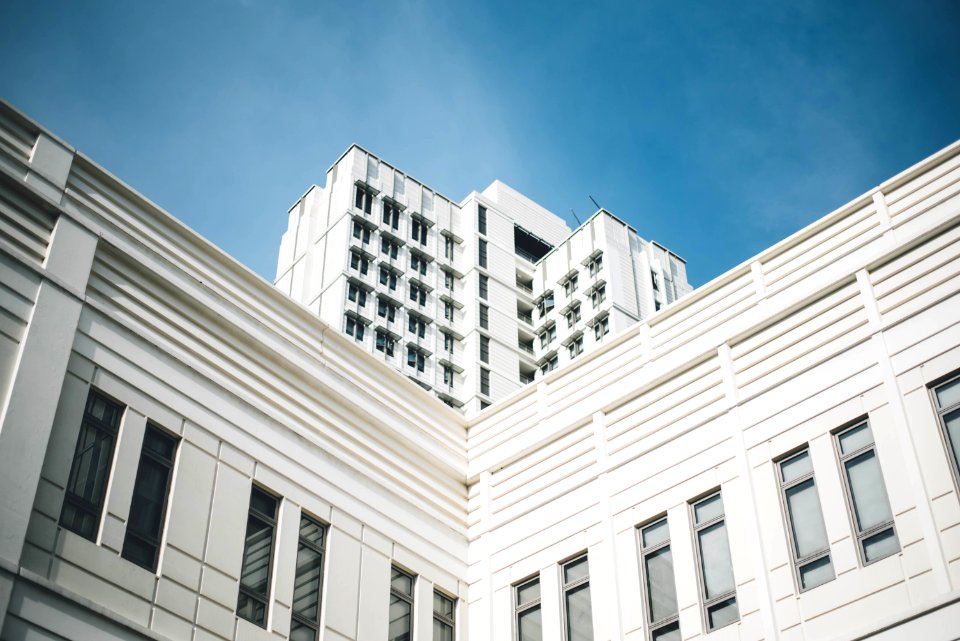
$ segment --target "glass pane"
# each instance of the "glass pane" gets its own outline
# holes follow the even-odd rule
[[[152,451],[165,460],[172,460],[176,442],[173,438],[152,427],[148,427],[144,436],[143,449]]]
[[[677,604],[675,583],[672,562],[672,554],[669,546],[668,546],[644,557],[647,586],[648,602],[650,622],[656,622],[670,617],[677,614]]]
[[[938,402],[940,408],[946,408],[960,402],[960,378],[942,385],[935,389]]]
[[[275,517],[277,505],[277,499],[256,487],[253,487],[251,493],[250,508],[258,511],[269,517]]]
[[[681,635],[678,621],[658,629],[651,633],[652,641],[681,641]]]
[[[535,580],[517,587],[517,605],[521,605],[538,599],[540,598],[540,585],[538,580]]]
[[[269,569],[272,544],[273,528],[251,514],[248,518],[240,583],[255,593],[266,596],[268,587]]]
[[[863,540],[864,557],[867,562],[877,560],[895,553],[900,550],[898,540],[893,528],[890,528]]]
[[[786,483],[812,472],[812,467],[810,458],[808,452],[803,452],[780,463],[782,481]]]
[[[840,447],[843,454],[846,454],[873,443],[872,431],[866,422],[856,427],[847,431],[839,436]]]
[[[156,546],[148,543],[134,536],[128,534],[125,538],[122,553],[123,558],[152,571],[153,570],[156,556]]]
[[[393,567],[393,572],[391,582],[391,588],[403,594],[412,595],[412,577]]]
[[[266,610],[264,604],[250,597],[241,591],[238,597],[237,615],[252,622],[262,626],[265,624],[265,614]]]
[[[433,641],[453,641],[454,637],[453,632],[453,628],[447,624],[434,619],[433,624]]]
[[[589,583],[566,593],[567,636],[565,641],[592,641],[593,636]]]
[[[518,626],[518,635],[519,641],[542,641],[542,617],[540,607],[538,607],[526,611],[518,616],[517,624]]]
[[[140,461],[134,488],[127,529],[154,538],[159,538],[164,510],[169,469],[149,458],[143,457]]]
[[[785,491],[789,518],[794,538],[796,559],[803,558],[829,547],[824,525],[817,490],[812,478]]]
[[[739,614],[737,604],[735,598],[730,598],[709,607],[707,611],[708,625],[709,629],[715,629],[736,622],[739,618]]]
[[[588,576],[589,570],[587,557],[582,557],[582,558],[572,561],[566,564],[563,569],[564,575],[564,583],[568,584],[577,580]]]
[[[859,528],[861,532],[879,524],[893,520],[878,461],[874,450],[870,450],[845,463],[849,483]]]
[[[98,506],[102,500],[107,474],[112,458],[113,448],[113,437],[106,433],[87,424],[83,424],[76,451],[67,487],[67,491]]]
[[[395,596],[391,596],[389,612],[389,624],[388,641],[409,641],[411,637],[411,605]]]
[[[305,517],[301,517],[299,538],[310,542],[322,549],[324,544],[325,528],[321,525],[309,518]]]
[[[724,522],[721,521],[698,532],[701,560],[701,564],[707,598],[712,598],[730,591],[735,587],[731,564],[727,535]]]
[[[434,612],[446,617],[452,617],[453,615],[454,604],[452,600],[434,591]]]
[[[320,588],[320,582],[322,566],[322,556],[311,548],[300,545],[298,550],[293,599],[293,611],[307,619],[313,621],[318,619]]]
[[[945,415],[944,418],[948,440],[954,455],[955,462],[960,466],[960,410],[956,410]]]
[[[826,556],[811,562],[799,568],[799,573],[801,588],[804,590],[818,586],[831,580],[835,577],[830,557]]]
[[[642,531],[643,547],[649,547],[665,541],[669,538],[669,531],[666,518],[659,521],[646,527]]]
[[[695,520],[696,524],[702,523],[723,514],[723,507],[721,495],[719,493],[701,501],[694,506]]]
[[[298,622],[293,621],[291,625],[291,631],[289,637],[290,641],[316,641],[317,635],[315,630]]]

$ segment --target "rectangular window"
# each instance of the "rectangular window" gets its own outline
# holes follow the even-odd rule
[[[583,352],[583,339],[582,335],[581,335],[569,343],[568,348],[570,359],[574,358],[579,355]]]
[[[651,276],[652,286],[654,291],[659,291],[659,277],[655,270],[651,270]]]
[[[609,317],[605,317],[600,320],[594,325],[595,339],[598,341],[602,340],[603,336],[607,335],[609,332]]]
[[[578,285],[578,275],[574,274],[564,282],[565,293],[567,297],[571,296],[576,290]]]
[[[294,583],[292,618],[289,639],[299,641],[317,641],[319,634],[319,624],[322,588],[326,527],[307,515],[301,513],[295,578]]]
[[[488,277],[483,274],[479,274],[479,294],[480,298],[487,299],[489,295],[489,284]]]
[[[363,323],[359,321],[354,317],[349,315],[345,317],[345,333],[350,336],[354,337],[356,341],[362,341],[364,336],[365,327]]]
[[[487,210],[483,205],[478,205],[478,233],[486,235],[487,233]]]
[[[408,347],[407,358],[407,364],[421,373],[425,371],[425,354],[414,347]]]
[[[361,244],[366,244],[370,242],[370,229],[356,220],[353,221],[353,236],[361,241]]]
[[[933,392],[938,416],[956,478],[960,483],[960,375],[937,385],[933,388]]]
[[[542,374],[545,374],[556,369],[558,366],[558,356],[554,354],[554,355],[541,365],[540,370]]]
[[[677,641],[681,640],[675,579],[667,518],[665,516],[639,529],[641,549],[641,566],[642,584],[645,597],[644,601],[650,641]]]
[[[394,355],[394,349],[395,343],[394,339],[385,332],[378,329],[376,332],[376,349],[384,353],[386,356],[391,357]]]
[[[479,310],[479,319],[480,327],[484,329],[489,329],[489,306],[480,303]]]
[[[575,323],[581,319],[581,306],[578,304],[576,304],[567,311],[566,315],[566,319],[568,328],[574,327]]]
[[[453,370],[451,366],[447,365],[443,365],[442,368],[443,377],[443,381],[444,385],[452,386],[453,382]]]
[[[448,259],[452,260],[454,256],[454,241],[452,237],[445,237],[444,244],[444,257]]]
[[[266,628],[273,552],[279,499],[256,486],[252,486],[243,554],[237,608],[237,615],[261,627]]]
[[[739,620],[735,581],[733,572],[721,493],[717,492],[692,504],[691,508],[694,524],[697,557],[704,616],[707,632],[730,624]]]
[[[414,585],[415,577],[393,566],[390,590],[389,622],[388,641],[409,641],[412,637],[412,630],[414,595]]]
[[[487,241],[479,238],[478,245],[478,262],[479,266],[486,268],[487,266]]]
[[[593,308],[597,308],[605,299],[605,286],[601,286],[594,290],[591,296]]]
[[[811,460],[808,450],[804,450],[777,462],[781,492],[781,499],[787,524],[795,573],[800,592],[833,580],[834,576],[829,547]]]
[[[373,194],[357,184],[356,188],[355,199],[355,208],[367,214],[370,214],[372,209]]]
[[[835,440],[843,470],[845,492],[859,544],[861,561],[867,564],[898,552],[900,548],[892,514],[870,426],[866,420],[835,434]]]
[[[411,283],[409,286],[409,300],[416,302],[421,306],[426,304],[427,292],[425,289],[415,284]]]
[[[111,468],[118,429],[125,407],[91,389],[88,395],[65,493],[60,520],[60,525],[92,541],[96,540],[103,508],[108,476]]]
[[[369,261],[367,257],[355,251],[351,251],[351,256],[350,261],[351,268],[357,271],[361,274],[364,275],[368,273],[369,265]]]
[[[426,275],[428,267],[428,262],[423,257],[411,252],[410,257],[410,265],[412,270],[421,274],[422,275]]]
[[[447,332],[442,332],[443,336],[443,340],[444,350],[449,353],[452,353],[454,348],[454,339],[453,335]]]
[[[480,367],[480,390],[482,394],[489,396],[490,394],[490,372],[485,368]]]
[[[433,641],[454,641],[455,619],[455,601],[438,591],[434,591],[433,620]]]
[[[156,569],[169,493],[173,465],[177,447],[177,439],[149,423],[144,435],[122,552],[124,558],[151,571]]]
[[[454,286],[454,277],[453,273],[448,270],[443,270],[444,281],[444,285],[447,290],[452,290]]]
[[[409,314],[408,319],[408,331],[413,334],[421,338],[425,338],[426,323],[423,319]]]
[[[563,617],[563,626],[566,632],[565,641],[592,641],[593,634],[588,561],[587,556],[583,555],[562,565]]]
[[[381,236],[381,242],[380,249],[381,253],[392,259],[396,259],[398,257],[399,247],[398,243],[389,239],[385,236]]]
[[[514,587],[516,641],[542,641],[542,623],[540,583],[539,578],[533,578]]]
[[[453,304],[449,301],[443,301],[443,314],[445,319],[452,322],[454,313],[453,312],[454,308]]]
[[[396,307],[385,299],[383,298],[378,298],[378,311],[377,309],[378,316],[385,318],[389,322],[394,322],[396,315]]]
[[[480,360],[485,363],[489,363],[490,340],[489,337],[484,336],[480,335]]]
[[[388,200],[384,199],[382,211],[382,220],[385,225],[389,225],[395,230],[399,228],[400,212],[399,207],[395,204]]]
[[[592,259],[588,265],[589,275],[594,276],[598,274],[602,269],[602,256],[599,255]]]
[[[364,307],[366,303],[366,291],[353,283],[348,283],[348,300],[352,302],[357,302],[359,307]]]

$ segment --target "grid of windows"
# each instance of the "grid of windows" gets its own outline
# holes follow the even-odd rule
[[[960,482],[960,376],[955,374],[953,378],[937,385],[932,390],[942,431],[952,463],[956,479]]]
[[[393,566],[390,589],[389,624],[388,641],[409,641],[412,637],[412,628],[414,597],[414,587],[415,577]]]
[[[704,617],[707,631],[713,630],[738,621],[739,617],[735,585],[721,493],[717,491],[691,505],[695,534],[697,558]]]
[[[562,567],[563,619],[563,628],[566,634],[565,641],[592,641],[593,637],[592,612],[589,579],[589,569],[587,556],[583,555],[565,563]]]
[[[255,624],[265,628],[269,598],[271,571],[279,499],[256,486],[252,485],[242,562],[237,608],[237,615]]]
[[[680,641],[681,637],[678,616],[677,598],[669,530],[666,516],[639,528],[641,554],[641,572],[645,598],[644,603],[649,634],[648,638],[652,641]]]
[[[123,557],[151,571],[156,569],[160,546],[178,440],[152,424],[148,424],[145,431],[126,529],[122,553]]]
[[[514,586],[514,605],[515,637],[516,641],[542,641],[541,591],[539,578],[534,578]]]
[[[103,508],[108,476],[112,463],[119,424],[125,408],[91,389],[88,396],[67,483],[60,519],[60,525],[90,540],[95,540],[98,532]]]
[[[455,601],[438,591],[434,591],[433,606],[433,641],[454,641],[455,619]]]
[[[804,450],[777,462],[781,492],[781,498],[787,525],[795,574],[800,592],[815,587],[833,579],[834,575],[829,546],[809,451]]]
[[[900,548],[892,514],[869,423],[865,420],[835,434],[835,441],[843,472],[845,493],[859,544],[860,555],[863,563],[867,564],[898,552]]]
[[[291,641],[317,641],[319,634],[319,626],[326,531],[326,527],[311,517],[301,513],[296,568],[293,592],[291,627],[289,637]]]

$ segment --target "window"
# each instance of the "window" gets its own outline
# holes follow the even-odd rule
[[[568,328],[574,327],[575,323],[581,319],[581,308],[580,304],[575,304],[566,312],[565,316],[567,323]]]
[[[424,288],[414,283],[410,283],[409,288],[409,300],[416,302],[421,306],[426,304],[427,292]]]
[[[478,233],[486,235],[487,233],[487,210],[483,205],[478,205],[478,217],[477,221],[478,225]]]
[[[552,324],[540,334],[540,344],[541,348],[546,347],[550,342],[556,338],[556,324]]]
[[[118,427],[125,408],[91,389],[88,395],[65,493],[60,519],[61,526],[92,541],[96,539],[103,509],[108,475],[111,468]]]
[[[174,460],[177,448],[177,439],[149,423],[144,434],[122,552],[122,557],[150,571],[156,570]]]
[[[581,335],[569,343],[568,348],[570,359],[574,358],[583,352],[583,336]]]
[[[422,373],[425,369],[425,354],[413,347],[408,347],[407,358],[407,365]]]
[[[350,266],[353,269],[364,275],[368,273],[369,261],[367,257],[355,251],[351,251]]]
[[[454,348],[454,339],[453,335],[447,332],[442,332],[444,349],[447,353],[452,353]]]
[[[490,371],[485,368],[480,367],[480,393],[489,396],[490,394]]]
[[[652,286],[654,291],[659,291],[660,287],[659,286],[659,277],[656,271],[651,270],[651,276]]]
[[[940,423],[953,464],[954,474],[960,474],[960,375],[953,378],[934,387],[933,393]],[[956,477],[960,480],[960,476]]]
[[[538,314],[541,319],[550,311],[554,309],[555,303],[553,291],[547,291],[537,303]]]
[[[480,409],[481,411],[489,407],[490,403],[486,401],[481,400],[480,403]]]
[[[452,272],[448,270],[443,270],[444,284],[445,288],[449,290],[453,290],[454,284],[454,276]]]
[[[542,364],[540,370],[542,374],[545,374],[556,369],[558,366],[558,357],[555,353],[554,355]]]
[[[739,615],[734,578],[725,523],[725,516],[720,490],[690,505],[694,523],[699,578],[706,630],[710,631],[738,621]]]
[[[370,191],[359,185],[356,186],[355,201],[355,208],[367,214],[370,214],[372,209],[373,195]]]
[[[478,244],[478,262],[479,266],[486,268],[487,266],[487,241],[483,239],[479,239]]]
[[[834,576],[828,539],[826,533],[809,451],[804,450],[777,462],[782,501],[792,553],[793,563],[799,589],[803,591],[832,580]]]
[[[301,513],[295,578],[294,583],[292,618],[289,639],[299,641],[317,641],[319,634],[319,625],[325,544],[326,527],[307,515]]]
[[[393,566],[390,588],[389,626],[388,641],[410,641],[412,633],[413,607],[414,603],[413,594],[415,577]]]
[[[487,275],[481,274],[479,276],[479,296],[484,299],[487,299],[489,295],[489,280]]]
[[[844,478],[845,493],[859,544],[861,561],[867,564],[898,552],[900,548],[891,510],[876,452],[874,440],[868,421],[864,421],[838,432],[835,436]]]
[[[448,236],[444,238],[444,257],[448,259],[452,260],[454,256],[454,241],[452,237]]]
[[[388,334],[380,329],[375,332],[376,344],[376,350],[383,352],[387,357],[392,357],[394,354],[395,340]]]
[[[587,556],[584,555],[576,559],[569,561],[562,566],[563,616],[566,635],[564,641],[592,641],[593,635],[588,562]]]
[[[355,284],[351,282],[348,285],[348,300],[352,302],[357,302],[360,307],[364,307],[366,303],[366,292]]]
[[[655,307],[655,311],[659,311],[661,309],[662,305],[660,301],[659,300],[655,300],[654,303]]]
[[[397,287],[398,278],[396,272],[382,265],[381,264],[379,271],[379,280],[380,284],[388,286],[390,290],[395,290]]]
[[[396,230],[399,228],[400,210],[398,206],[391,201],[385,199],[383,202],[382,215],[382,220],[384,225],[388,225]]]
[[[564,282],[564,286],[565,294],[568,297],[572,295],[576,291],[578,284],[578,275],[574,274]]]
[[[363,341],[365,327],[363,323],[359,321],[354,317],[349,315],[345,317],[345,333],[355,338],[356,341]]]
[[[514,587],[516,641],[542,641],[542,624],[540,584],[539,578],[533,578]]]
[[[378,308],[377,312],[378,316],[384,318],[389,322],[395,321],[396,313],[397,308],[394,305],[383,298],[378,298]]]
[[[480,360],[485,363],[489,363],[490,340],[489,337],[481,335],[480,338]]]
[[[644,601],[650,641],[680,641],[680,634],[676,588],[667,518],[665,516],[639,529],[641,556],[641,567],[642,585],[645,597]]]
[[[434,590],[433,621],[433,641],[454,641],[455,615],[455,601],[441,593]]]
[[[453,372],[452,368],[448,365],[443,365],[442,368],[443,377],[443,381],[444,385],[451,386],[453,385]]]
[[[454,312],[453,314],[454,307],[452,302],[444,300],[443,303],[443,314],[445,319],[449,321],[453,321]]]
[[[590,276],[594,276],[598,274],[602,268],[602,255],[596,255],[588,264],[588,270]]]
[[[413,334],[421,338],[425,338],[426,326],[426,322],[421,318],[409,314],[408,319],[408,331]]]
[[[426,275],[427,271],[428,263],[424,258],[412,252],[410,254],[410,266],[412,270],[421,274],[422,275]]]
[[[392,259],[397,259],[399,250],[399,245],[396,241],[391,240],[384,236],[381,236],[381,240],[380,249],[381,253]]]
[[[252,486],[243,554],[237,608],[237,615],[265,629],[268,608],[272,560],[279,499],[256,486]]]
[[[592,294],[591,297],[593,307],[596,308],[605,300],[605,284],[595,289]]]
[[[484,329],[489,329],[489,308],[487,305],[481,304],[479,306],[479,319],[480,327]]]
[[[411,235],[413,239],[417,241],[422,245],[426,245],[428,236],[428,227],[425,222],[418,218],[414,218],[411,222]]]
[[[605,317],[596,322],[594,326],[595,338],[597,341],[601,341],[603,337],[609,333],[609,317]]]
[[[361,241],[362,244],[366,244],[370,242],[370,229],[356,220],[353,221],[353,236]]]

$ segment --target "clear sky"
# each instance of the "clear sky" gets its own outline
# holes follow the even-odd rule
[[[571,208],[584,220],[594,209],[587,195],[688,260],[690,282],[701,285],[960,137],[960,0],[888,1],[739,2],[670,0],[622,2],[313,2],[257,1],[125,2],[6,0],[0,1],[0,94],[270,281],[289,205],[312,183],[322,183],[326,169],[354,141],[456,201],[499,178],[574,224]]]

